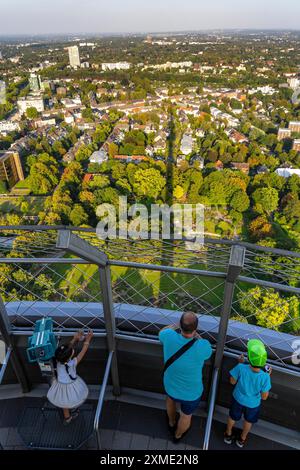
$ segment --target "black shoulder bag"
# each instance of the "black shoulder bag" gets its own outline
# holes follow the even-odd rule
[[[169,367],[187,351],[190,349],[197,340],[197,338],[193,338],[192,340],[187,343],[183,346],[166,361],[164,365],[163,374],[164,374]]]

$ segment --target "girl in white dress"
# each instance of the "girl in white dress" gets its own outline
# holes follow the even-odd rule
[[[69,344],[60,346],[56,349],[54,363],[56,371],[56,375],[48,392],[47,397],[52,404],[63,409],[64,421],[65,426],[78,416],[78,410],[71,412],[70,409],[77,409],[88,398],[88,388],[84,381],[77,375],[76,368],[86,353],[93,335],[91,330],[84,338],[83,347],[77,357],[74,357],[75,352],[74,347],[75,343],[82,339],[82,333],[78,332]]]

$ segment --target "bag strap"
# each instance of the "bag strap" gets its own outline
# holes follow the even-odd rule
[[[169,367],[187,351],[194,345],[197,340],[197,338],[193,338],[192,340],[185,344],[175,353],[164,363],[163,375]]]

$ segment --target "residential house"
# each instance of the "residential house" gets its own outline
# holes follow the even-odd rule
[[[229,129],[226,133],[231,140],[236,143],[248,143],[249,141],[247,137],[243,134],[239,132],[235,129]]]
[[[300,177],[300,169],[286,168],[280,167],[282,168],[277,168],[275,171],[276,174],[285,178],[289,178],[291,176],[295,174],[296,175]]]
[[[220,171],[223,170],[224,166],[222,161],[218,160],[216,161],[214,167],[215,165],[216,170]]]
[[[99,150],[94,152],[93,153],[89,158],[89,162],[91,163],[94,163],[101,164],[108,160],[108,156],[107,152],[102,149]]]
[[[147,161],[150,159],[146,156],[142,156],[134,155],[129,156],[127,155],[114,155],[113,158],[117,160],[123,161],[127,163],[139,163],[142,161]]]
[[[190,166],[196,165],[199,169],[203,169],[204,167],[204,158],[197,154],[196,154],[192,156],[189,161]]]
[[[182,138],[180,150],[182,154],[186,155],[190,154],[193,150],[194,142],[194,140],[192,136],[188,134],[184,134]]]
[[[246,174],[249,174],[249,165],[248,163],[236,162],[231,162],[230,164],[230,168],[234,170],[238,170]]]

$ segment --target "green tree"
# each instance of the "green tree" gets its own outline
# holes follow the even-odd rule
[[[141,169],[137,170],[134,176],[134,183],[133,187],[135,192],[138,196],[144,196],[156,199],[166,184],[165,178],[161,175],[159,171],[151,168],[145,170]]]
[[[275,330],[279,330],[283,325],[289,315],[290,308],[289,299],[281,297],[279,293],[271,289],[267,291],[263,291],[259,286],[246,292],[241,292],[238,294],[239,304],[243,314],[247,316],[255,315],[257,325]]]
[[[279,198],[278,192],[276,189],[269,187],[259,188],[255,190],[252,196],[253,200],[255,204],[255,209],[260,213],[265,213],[269,214],[276,210],[278,206]]]
[[[36,108],[34,107],[31,107],[27,108],[26,112],[26,116],[30,119],[34,119],[38,118],[39,114]]]
[[[243,191],[236,191],[233,195],[230,201],[230,206],[236,211],[240,212],[244,212],[248,209],[250,205],[250,201],[248,195]]]
[[[87,223],[88,221],[88,216],[83,208],[80,204],[75,204],[72,210],[71,210],[69,218],[71,223],[75,226],[79,226]]]

